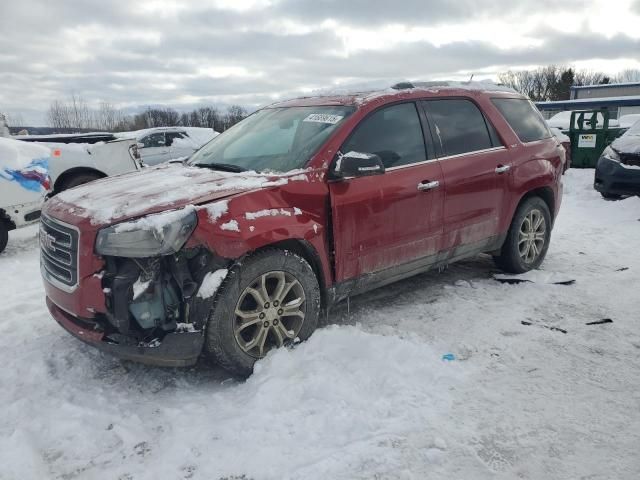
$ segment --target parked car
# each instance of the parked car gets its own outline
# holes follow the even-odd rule
[[[186,164],[174,163],[151,168],[138,175],[110,178],[63,193],[47,203],[42,219],[43,230],[55,240],[42,247],[42,268],[49,311],[62,327],[81,340],[123,358],[161,365],[192,365],[203,352],[231,371],[244,375],[272,348],[308,338],[316,328],[320,312],[340,300],[482,252],[490,253],[502,270],[519,273],[538,268],[546,254],[561,201],[565,151],[551,133],[534,105],[526,97],[497,87],[447,84],[429,87],[405,83],[384,91],[291,100],[261,109],[196,152]]]
[[[117,135],[123,138],[135,138],[138,143],[138,150],[143,161],[147,165],[155,165],[177,159],[189,157],[198,149],[219,134],[210,128],[186,127],[158,127],[131,132],[118,133]]]
[[[36,143],[48,147],[52,152],[49,167],[53,190],[52,196],[66,190],[104,177],[137,171],[142,168],[143,164],[138,153],[135,139],[117,138],[111,136],[112,140],[93,143],[76,143],[84,141],[93,142],[97,139],[108,139],[111,134],[81,134],[73,135],[21,136],[13,137],[25,142]]]
[[[571,142],[570,138],[566,135],[559,129],[554,127],[550,127],[550,130],[553,135],[562,146],[564,148],[566,156],[565,167],[565,172],[571,165]]]
[[[637,122],[620,137],[614,140],[603,152],[599,158],[596,166],[594,182],[594,187],[605,199],[619,199],[625,196],[640,195],[640,122]]]
[[[48,170],[50,155],[49,149],[38,145],[30,145],[7,138],[0,137],[0,253],[6,248],[9,231],[37,222],[40,216],[43,201],[51,186]]]
[[[639,122],[640,122],[640,114],[628,114],[619,117],[618,121],[621,128],[626,128],[626,129],[630,128],[635,124]]]

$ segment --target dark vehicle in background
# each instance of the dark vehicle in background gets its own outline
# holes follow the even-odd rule
[[[185,163],[166,164],[135,174],[106,179],[61,194],[45,204],[42,220],[41,262],[49,311],[62,327],[81,340],[120,357],[158,365],[193,365],[203,353],[234,373],[247,374],[270,349],[308,338],[317,327],[320,311],[345,298],[484,252],[491,254],[500,268],[518,274],[538,267],[544,259],[561,202],[566,155],[533,104],[523,96],[493,85],[403,84],[381,91],[299,98],[262,108],[200,149]]]
[[[603,152],[598,160],[595,171],[594,188],[601,193],[604,198],[614,200],[627,196],[640,195],[640,121],[638,121],[621,136],[615,140]]]

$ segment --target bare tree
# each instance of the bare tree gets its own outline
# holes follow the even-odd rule
[[[615,81],[619,83],[634,82],[640,82],[640,69],[626,69],[621,72],[615,77]]]
[[[222,130],[225,130],[231,127],[245,118],[246,118],[247,114],[246,110],[242,106],[238,105],[232,105],[228,107],[223,119],[222,124],[223,127]]]

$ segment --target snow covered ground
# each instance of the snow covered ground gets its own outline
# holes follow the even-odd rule
[[[245,382],[230,377],[221,370],[203,365],[187,370],[168,370],[120,362],[85,346],[64,332],[48,315],[44,305],[34,228],[12,233],[8,248],[0,260],[0,479],[206,479],[210,480],[313,479],[634,479],[640,477],[640,317],[640,198],[606,203],[591,187],[593,171],[570,171],[566,177],[564,202],[543,270],[577,280],[570,286],[541,283],[502,284],[493,279],[494,267],[487,257],[456,264],[443,273],[432,272],[351,300],[350,311],[342,304],[329,319],[333,322],[296,349],[276,351],[258,364],[256,373]],[[613,323],[585,325],[608,317]],[[456,356],[454,361],[441,360],[447,352]]]

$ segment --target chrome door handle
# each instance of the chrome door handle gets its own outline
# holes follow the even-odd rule
[[[511,167],[508,165],[500,165],[495,169],[495,173],[500,174],[504,173],[510,170]]]
[[[425,182],[419,183],[417,187],[419,191],[427,191],[432,190],[439,187],[440,184],[439,181],[433,181],[429,182]]]

